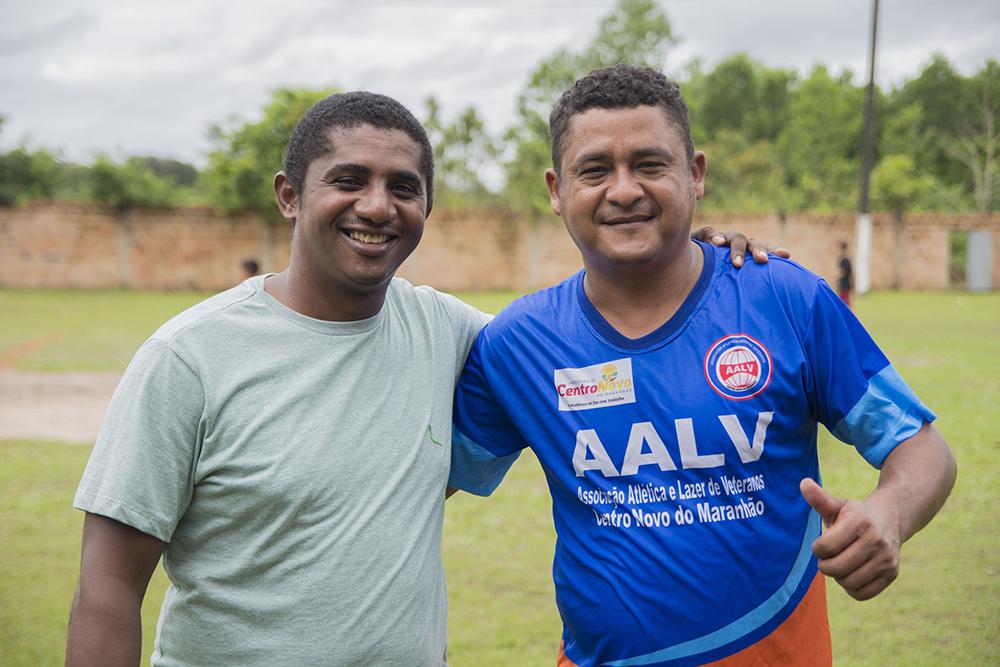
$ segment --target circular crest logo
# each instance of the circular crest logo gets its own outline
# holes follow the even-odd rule
[[[616,366],[612,364],[606,364],[602,369],[601,377],[605,381],[609,382],[615,380],[618,376],[618,371]]]
[[[722,337],[710,347],[705,358],[705,375],[710,384],[717,393],[732,400],[746,400],[762,392],[770,382],[772,371],[772,360],[767,350],[760,342],[745,334],[736,334]]]

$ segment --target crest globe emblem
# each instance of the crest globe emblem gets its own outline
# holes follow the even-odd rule
[[[766,388],[771,379],[772,367],[771,357],[767,350],[760,342],[745,334],[727,335],[715,342],[706,354],[704,367],[706,378],[717,393],[732,400],[745,400],[757,395]]]

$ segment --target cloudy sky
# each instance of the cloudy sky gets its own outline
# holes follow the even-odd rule
[[[476,106],[492,132],[501,132],[513,119],[515,97],[536,64],[556,49],[586,45],[614,0],[260,0],[173,0],[169,2],[110,0],[5,1],[0,36],[0,114],[6,117],[0,144],[5,149],[21,143],[54,149],[70,160],[89,161],[96,153],[157,155],[202,163],[208,146],[207,127],[233,117],[253,119],[275,86],[365,88],[392,95],[423,116],[423,98],[432,93],[441,98],[446,118],[470,104]],[[865,76],[871,0],[661,0],[681,41],[669,54],[664,70],[679,76],[691,59],[700,58],[709,66],[733,52],[745,51],[766,64],[808,71],[815,63],[852,71],[859,82]],[[890,86],[919,71],[936,51],[943,53],[964,73],[974,72],[989,58],[1000,59],[1000,3],[995,0],[881,0],[877,77],[881,86]]]

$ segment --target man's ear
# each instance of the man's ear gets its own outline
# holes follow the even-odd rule
[[[705,190],[704,181],[707,171],[707,156],[701,151],[696,151],[693,156],[691,162],[691,174],[695,184],[696,198],[701,199],[704,195]]]
[[[554,169],[550,168],[545,171],[545,179],[550,198],[550,203],[553,213],[558,216],[561,216],[561,207],[559,197],[559,177]]]
[[[299,202],[299,198],[292,184],[284,171],[280,171],[275,174],[273,184],[278,210],[283,217],[294,224],[298,213]]]

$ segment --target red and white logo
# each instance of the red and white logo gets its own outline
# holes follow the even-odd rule
[[[765,389],[770,382],[772,370],[771,358],[767,350],[760,342],[745,334],[737,334],[723,337],[711,346],[705,358],[705,375],[710,384],[717,393],[734,400],[744,400],[755,396]]]

